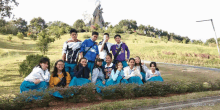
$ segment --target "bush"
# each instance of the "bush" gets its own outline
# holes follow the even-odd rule
[[[23,33],[19,32],[18,31],[17,37],[20,39],[24,39],[24,37]]]
[[[38,55],[30,55],[26,56],[26,60],[23,61],[19,66],[19,71],[20,75],[23,75],[25,77],[30,74],[32,70],[39,62],[42,57],[44,57],[49,58],[46,56],[40,55],[36,54]]]
[[[8,41],[11,41],[12,40],[12,36],[11,33],[8,37]]]
[[[33,40],[37,40],[37,35],[32,33],[28,33],[27,36],[31,38]]]
[[[87,34],[86,34],[82,36],[84,37],[82,38],[87,39],[91,37],[91,36]]]

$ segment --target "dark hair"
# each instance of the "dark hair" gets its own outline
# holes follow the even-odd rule
[[[138,63],[140,67],[140,72],[144,72],[145,74],[144,68],[143,70],[141,60],[139,56],[135,56],[140,59],[140,62]],[[137,66],[137,63],[135,63],[135,66]]]
[[[79,66],[82,59],[88,60],[84,57],[82,57],[78,62],[76,67],[73,69],[76,69],[76,71],[79,71]]]
[[[92,36],[95,35],[99,35],[99,33],[97,32],[92,32]]]
[[[105,36],[106,34],[109,38],[109,34],[108,33],[104,33]]]
[[[93,69],[96,68],[101,67],[97,65],[97,62],[102,62],[103,60],[99,58],[96,58],[95,63]]]
[[[50,71],[50,60],[48,58],[44,57],[42,58],[41,58],[38,65],[36,66],[40,66],[38,67],[42,68],[40,64],[43,63],[49,62],[48,63],[48,71]]]
[[[156,62],[151,62],[150,64],[150,68],[153,63],[155,67],[158,72],[159,70],[157,67]]]
[[[58,73],[57,75],[58,70],[56,66],[57,66],[58,62],[63,62],[64,64],[64,61],[63,60],[60,60],[56,61],[54,68],[54,71],[51,73],[53,73],[53,77],[58,77]],[[67,74],[64,67],[62,70],[62,72],[65,78],[67,75]]]
[[[109,56],[112,60],[112,54],[111,53],[106,53],[108,54],[105,56]]]
[[[114,39],[117,37],[121,37],[120,38],[122,37],[120,35],[116,35],[115,34]]]
[[[135,60],[134,58],[130,58],[129,61],[130,62],[132,60],[136,61]]]
[[[73,29],[72,29],[70,30],[70,34],[74,32],[75,33],[77,33],[77,30]]]
[[[122,62],[118,61],[115,66],[115,68],[114,72],[116,73],[116,72],[118,68],[118,64],[121,63],[123,66]]]

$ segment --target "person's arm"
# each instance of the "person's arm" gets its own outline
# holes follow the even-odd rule
[[[118,71],[117,69],[115,74],[114,70],[112,70],[111,74],[113,81],[116,81],[120,72],[119,69]]]
[[[92,77],[92,83],[96,83],[96,81],[98,77],[99,72],[98,68],[93,69],[93,70],[92,74],[93,72]]]
[[[133,76],[131,73],[129,76],[129,70],[126,68],[124,68],[124,79],[128,79]]]
[[[80,48],[80,55],[81,59],[83,56],[84,58],[83,53],[85,51],[86,43],[86,39],[82,44]]]
[[[142,66],[143,70],[144,68],[145,74],[148,70],[148,69],[146,65],[144,63]]]
[[[133,72],[135,72],[136,76],[139,76],[142,80],[143,78],[139,70],[137,69]]]
[[[66,71],[67,76],[66,77],[66,87],[68,87],[71,80],[71,77],[69,73],[67,72]]]
[[[149,71],[147,71],[146,74],[145,79],[146,81],[150,79],[151,77]]]
[[[103,41],[100,51],[102,52],[104,49],[104,45],[107,41],[107,39],[103,40]]]
[[[67,46],[67,42],[66,41],[63,45],[62,54],[62,60],[65,61],[66,59]]]
[[[125,49],[127,52],[127,61],[130,57],[130,52],[127,45],[125,43]]]
[[[157,71],[157,75],[160,76],[161,76],[161,75],[160,71]]]
[[[53,88],[54,87],[54,83],[53,74],[50,78],[49,85],[50,88]]]

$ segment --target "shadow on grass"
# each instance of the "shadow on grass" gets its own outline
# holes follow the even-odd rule
[[[21,42],[20,46],[17,42],[17,44],[13,42],[10,43],[6,42],[0,41],[0,47],[4,49],[11,49],[24,50],[30,50],[36,46],[36,44],[25,44],[23,46]]]
[[[0,77],[0,81],[12,81],[16,79],[18,77],[23,77],[20,75],[2,75],[4,76]]]

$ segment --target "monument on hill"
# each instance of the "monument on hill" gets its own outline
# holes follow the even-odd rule
[[[93,25],[97,24],[101,27],[99,28],[102,28],[104,27],[104,20],[102,15],[103,11],[102,12],[103,8],[101,8],[101,5],[99,1],[99,3],[95,9],[93,13],[93,16],[91,20],[90,20],[88,25],[90,26]]]

